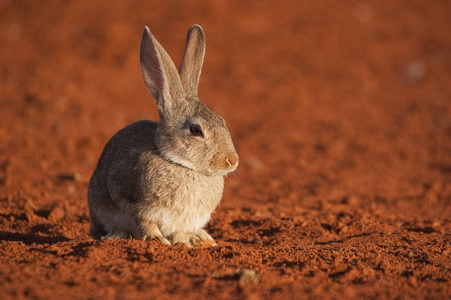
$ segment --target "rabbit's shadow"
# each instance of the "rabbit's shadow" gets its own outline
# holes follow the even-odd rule
[[[35,232],[29,233],[21,233],[4,231],[0,231],[0,241],[5,241],[22,242],[26,245],[37,244],[54,244],[60,242],[70,241],[70,239],[63,236],[45,236],[34,233]]]

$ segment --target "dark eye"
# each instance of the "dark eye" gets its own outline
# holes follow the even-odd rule
[[[203,133],[201,128],[200,126],[196,124],[192,124],[190,127],[190,133],[194,136],[198,136],[203,137]]]

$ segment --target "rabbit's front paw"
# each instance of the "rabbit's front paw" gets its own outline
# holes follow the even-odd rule
[[[147,241],[150,241],[155,239],[162,243],[167,245],[171,245],[170,241],[161,235],[156,235],[154,236],[145,236],[143,239]]]
[[[148,225],[145,231],[147,232],[143,235],[143,240],[145,240],[149,241],[155,239],[166,245],[171,245],[170,241],[163,236],[160,231],[158,227],[155,223],[152,223]]]
[[[199,229],[196,233],[196,234],[200,239],[200,240],[199,244],[202,246],[212,246],[210,247],[218,246],[217,243],[215,243],[214,239],[203,229]]]
[[[171,240],[172,244],[183,244],[191,248],[205,246],[209,247],[210,246],[217,246],[217,245],[211,237],[205,230],[201,229],[196,232],[197,233],[185,232],[177,232],[173,234]]]

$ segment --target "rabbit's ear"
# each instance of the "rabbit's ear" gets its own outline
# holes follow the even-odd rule
[[[148,27],[146,26],[143,33],[140,52],[140,62],[143,79],[149,91],[156,100],[157,102],[157,107],[161,117],[172,112],[178,102],[185,98],[185,96],[181,82],[175,66],[173,62],[167,53],[151,33]]]
[[[205,36],[202,27],[198,25],[192,25],[189,30],[187,36],[187,40],[185,52],[183,60],[179,70],[179,72],[183,88],[185,92],[187,99],[194,97],[197,97],[199,81],[204,58],[205,51],[206,45]]]

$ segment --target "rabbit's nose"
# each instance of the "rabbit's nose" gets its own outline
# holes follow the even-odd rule
[[[230,167],[235,167],[238,163],[238,155],[236,153],[232,152],[228,154],[226,160],[227,158],[227,163],[228,163]]]

